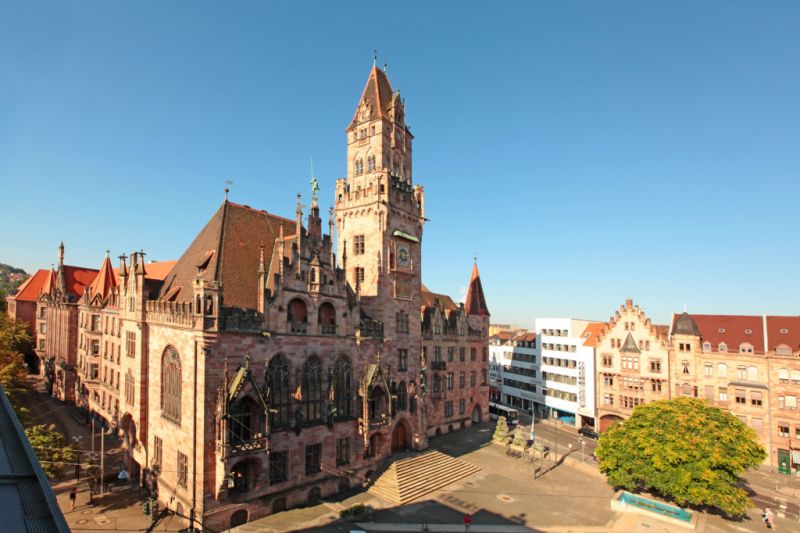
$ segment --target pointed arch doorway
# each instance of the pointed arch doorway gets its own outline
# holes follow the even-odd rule
[[[400,420],[396,425],[392,433],[392,438],[391,442],[392,448],[392,453],[397,453],[405,451],[408,449],[408,440],[409,432],[404,420]]]

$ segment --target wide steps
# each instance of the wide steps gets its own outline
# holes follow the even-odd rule
[[[399,460],[391,464],[386,470],[375,482],[368,491],[386,500],[396,504],[406,504],[445,486],[470,476],[479,471],[480,467],[452,457],[437,451],[431,451],[418,456]]]

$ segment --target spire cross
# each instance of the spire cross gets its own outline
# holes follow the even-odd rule
[[[377,59],[377,51],[375,48],[373,51],[373,67],[377,66],[376,65]]]

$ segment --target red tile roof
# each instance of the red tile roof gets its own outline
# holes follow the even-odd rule
[[[99,270],[80,267],[70,266],[64,265],[64,270],[67,292],[78,297],[82,296],[84,292],[89,286],[97,275]]]
[[[477,263],[474,263],[472,273],[466,298],[466,310],[468,315],[474,315],[489,316],[490,314],[486,302],[483,291],[479,273]]]
[[[584,330],[581,335],[582,338],[586,339],[584,343],[585,346],[594,347],[599,343],[600,336],[604,328],[607,324],[600,322],[595,323],[589,323]]]
[[[145,279],[149,280],[162,281],[167,277],[178,261],[164,261],[145,263]],[[120,267],[113,269],[115,282],[118,286],[120,281]]]
[[[761,316],[733,315],[715,315],[689,314],[695,321],[701,334],[702,343],[708,342],[712,345],[712,349],[717,350],[720,343],[725,343],[729,351],[738,351],[740,344],[747,343],[753,346],[754,353],[764,353],[763,320]]]
[[[456,310],[458,306],[451,297],[446,295],[432,292],[423,284],[421,288],[422,307],[433,307],[438,299],[439,302],[445,311],[451,311]]]
[[[789,346],[794,353],[800,350],[800,316],[766,316],[767,325],[768,349],[773,352],[778,346],[783,345]]]
[[[17,301],[36,301],[38,298],[39,291],[43,289],[50,274],[50,271],[46,269],[39,269],[18,287],[15,294],[12,298]]]
[[[295,221],[245,206],[225,201],[197,236],[166,276],[158,297],[164,299],[168,294],[172,301],[184,302],[191,301],[193,280],[198,276],[207,281],[220,281],[225,305],[247,309],[256,309],[258,302],[258,273],[261,243],[269,251],[273,250],[281,225],[284,229],[284,235],[294,235],[296,228]],[[198,265],[206,265],[198,275]],[[151,265],[147,265],[146,270],[151,269]]]

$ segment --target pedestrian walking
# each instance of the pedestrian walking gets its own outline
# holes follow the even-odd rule
[[[74,510],[76,502],[77,496],[77,488],[73,487],[70,492],[69,495],[70,502],[71,506],[71,510]]]
[[[767,528],[771,529],[775,529],[774,520],[774,514],[770,508],[765,507],[762,515],[762,520]]]
[[[472,516],[468,513],[466,513],[463,518],[464,528],[465,533],[469,533],[472,521]]]

